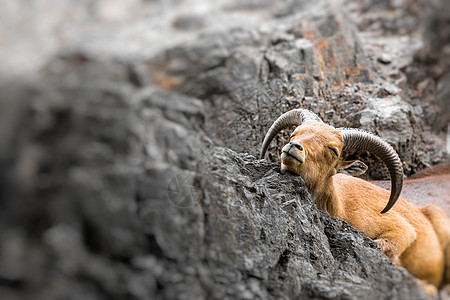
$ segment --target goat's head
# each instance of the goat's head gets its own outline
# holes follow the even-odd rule
[[[325,182],[329,178],[338,172],[342,172],[355,176],[362,174],[367,170],[367,166],[361,162],[357,161],[348,162],[339,160],[340,155],[344,145],[344,141],[339,131],[332,127],[322,123],[318,123],[314,121],[305,121],[302,125],[297,127],[291,135],[290,142],[282,148],[281,161],[281,169],[290,171],[302,176],[305,182],[310,189],[314,189],[319,184]]]
[[[279,117],[273,124],[267,133],[261,149],[261,158],[263,158],[268,147],[273,138],[283,129],[293,125],[298,125],[290,137],[290,142],[283,147],[281,157],[281,170],[288,170],[302,176],[308,188],[313,189],[328,178],[339,172],[355,176],[362,174],[368,167],[360,161],[339,161],[342,152],[351,149],[371,152],[383,160],[390,172],[392,185],[390,198],[388,203],[381,213],[387,212],[396,202],[401,192],[403,181],[403,171],[401,162],[395,150],[387,143],[377,136],[365,131],[348,128],[341,128],[337,129],[324,123],[318,116],[308,110],[296,109],[288,112]]]

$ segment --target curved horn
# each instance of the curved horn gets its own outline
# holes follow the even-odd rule
[[[294,109],[283,114],[274,122],[268,131],[264,139],[261,149],[260,154],[260,159],[264,158],[265,153],[270,143],[277,134],[282,130],[290,126],[295,125],[299,126],[301,124],[306,121],[315,121],[320,123],[324,123],[317,115],[310,111],[305,109]]]
[[[391,183],[391,194],[387,205],[381,212],[382,214],[388,212],[393,206],[399,198],[403,184],[403,170],[401,161],[395,150],[385,141],[379,137],[371,133],[362,130],[349,128],[338,128],[344,140],[344,146],[342,151],[350,149],[365,151],[367,151],[374,154],[382,160],[387,167],[390,173]]]

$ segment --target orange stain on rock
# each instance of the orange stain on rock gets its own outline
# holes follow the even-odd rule
[[[181,79],[177,77],[169,75],[164,72],[159,72],[153,76],[152,80],[154,84],[155,84],[162,89],[167,90],[171,90],[175,87],[179,85],[181,83]]]

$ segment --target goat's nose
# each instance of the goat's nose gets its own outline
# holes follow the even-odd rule
[[[294,147],[301,151],[303,150],[303,147],[298,142],[292,141],[289,143],[292,147]]]

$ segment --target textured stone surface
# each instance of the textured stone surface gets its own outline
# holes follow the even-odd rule
[[[415,281],[404,269],[396,267],[377,250],[374,243],[342,221],[331,218],[316,209],[300,177],[279,173],[279,167],[244,153],[239,154],[229,149],[215,146],[203,133],[204,115],[201,101],[174,93],[150,89],[140,90],[90,87],[83,84],[75,88],[49,85],[36,86],[10,100],[24,104],[21,111],[26,124],[10,138],[18,151],[1,156],[2,172],[1,262],[2,298],[18,299],[24,296],[36,299],[70,298],[103,299],[222,299],[287,298],[356,299],[361,297],[398,299],[422,297]]]
[[[222,141],[224,146],[257,155],[261,141],[260,136],[280,114],[293,108],[300,107],[311,109],[329,123],[337,127],[356,127],[372,131],[387,139],[400,154],[407,176],[445,159],[446,125],[447,121],[443,102],[427,100],[421,92],[426,87],[430,97],[443,94],[425,81],[421,88],[408,84],[415,52],[420,49],[418,36],[411,25],[400,23],[395,26],[408,28],[410,35],[402,35],[395,29],[387,29],[377,37],[373,31],[369,38],[361,39],[357,29],[341,11],[339,5],[320,1],[313,4],[303,4],[305,10],[262,27],[240,28],[230,32],[216,33],[202,35],[197,43],[180,45],[149,60],[150,81],[164,89],[175,90],[205,100],[207,130],[217,140]],[[374,47],[374,42],[387,50],[393,40],[392,50],[401,53],[400,59],[386,67],[377,61],[376,55],[387,54]],[[387,178],[381,163],[373,157],[363,157],[370,162],[369,178],[378,179]],[[273,155],[277,153],[286,140],[280,137],[268,151]],[[394,15],[388,14],[380,16],[384,22],[397,17],[404,7],[399,7]],[[374,5],[379,9],[390,11],[389,4]],[[221,129],[237,123],[241,125],[226,131]],[[370,6],[358,10],[376,10]],[[406,9],[404,18],[411,17]],[[415,7],[424,6],[416,2]],[[364,31],[363,38],[370,33]],[[270,158],[278,162],[277,156]],[[437,119],[441,125],[436,126]]]
[[[269,162],[256,159],[266,129],[279,114],[295,107],[309,107],[334,126],[352,126],[372,130],[392,143],[404,160],[407,173],[444,159],[445,131],[429,120],[440,118],[438,109],[429,110],[427,104],[407,97],[413,93],[445,94],[445,75],[433,76],[431,65],[415,83],[412,68],[420,68],[428,48],[423,46],[424,56],[412,56],[421,47],[414,22],[426,12],[405,9],[398,1],[332,2],[288,1],[275,4],[271,1],[219,1],[213,5],[208,1],[130,1],[125,4],[102,1],[59,2],[50,8],[46,1],[34,0],[29,11],[22,11],[17,1],[5,1],[0,4],[0,35],[8,41],[0,50],[1,55],[9,58],[0,68],[0,266],[0,299],[361,299],[425,299],[415,279],[404,270],[393,265],[363,234],[317,210],[300,177],[280,173],[276,154],[283,142],[283,135],[270,148]],[[390,37],[403,59],[385,49],[378,49],[374,41],[385,43]],[[373,161],[371,177],[383,177],[375,159],[364,154],[354,154]],[[392,12],[376,15],[373,6]],[[381,31],[380,36],[368,37],[368,32]],[[409,7],[423,7],[419,0]],[[425,39],[425,45],[441,46]]]

